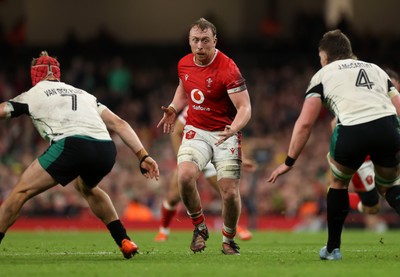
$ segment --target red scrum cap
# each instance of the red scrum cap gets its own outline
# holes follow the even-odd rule
[[[60,80],[60,65],[56,58],[50,57],[47,52],[48,51],[42,51],[39,58],[35,58],[32,60],[31,69],[31,73],[32,85],[34,86],[39,82],[51,74],[53,74],[56,79]]]

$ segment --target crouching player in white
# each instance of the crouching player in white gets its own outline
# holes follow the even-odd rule
[[[398,119],[400,112],[400,94],[393,85],[387,73],[374,64],[354,59],[350,39],[339,30],[334,30],[325,33],[320,41],[318,49],[322,68],[313,76],[307,89],[302,109],[294,127],[287,157],[284,163],[277,167],[271,174],[267,181],[274,183],[278,177],[290,171],[300,155],[310,136],[312,128],[318,118],[323,104],[330,109],[336,118],[340,118],[340,123],[336,127],[331,138],[330,150],[327,157],[332,172],[330,186],[326,199],[327,203],[328,239],[326,245],[318,252],[321,260],[338,260],[342,259],[340,248],[343,226],[349,211],[348,185],[352,177],[364,162],[366,156],[369,155],[374,165],[375,177],[375,184],[380,194],[384,196],[388,204],[400,215],[400,162],[398,156],[400,149],[400,127]]]
[[[138,252],[138,247],[129,237],[121,221],[108,194],[96,185],[112,170],[116,157],[116,148],[107,129],[115,132],[137,157],[142,174],[147,178],[154,178],[158,181],[159,173],[158,165],[148,154],[135,132],[128,123],[115,114],[105,106],[97,102],[96,98],[85,91],[64,83],[60,81],[60,66],[58,61],[43,51],[40,57],[32,61],[31,72],[32,83],[33,87],[28,91],[10,100],[0,104],[0,119],[16,117],[24,114],[30,116],[35,127],[41,136],[50,143],[49,148],[30,165],[24,172],[13,189],[4,200],[0,208],[0,243],[6,232],[16,220],[24,204],[31,198],[59,184],[66,186],[71,182],[87,202],[94,214],[106,225],[125,258],[129,259]]]

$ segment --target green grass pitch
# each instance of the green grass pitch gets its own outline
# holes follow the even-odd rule
[[[343,231],[342,242],[343,261],[321,261],[317,253],[326,241],[326,231],[310,233],[255,231],[251,241],[237,241],[241,248],[241,256],[226,256],[221,253],[221,232],[211,232],[205,252],[193,254],[189,248],[192,233],[188,231],[174,231],[167,242],[161,243],[152,242],[156,233],[154,230],[144,231],[128,230],[132,238],[138,245],[140,253],[129,260],[124,259],[107,231],[39,231],[27,232],[9,230],[0,247],[0,276],[50,276],[54,277],[71,276],[77,277],[96,276],[102,277],[109,276],[117,277],[130,276],[160,277],[167,276],[204,276],[208,277],[229,276],[249,277],[254,276],[349,276],[353,277],[360,276],[398,276],[400,269],[400,231],[389,231],[381,234],[362,230],[352,230]]]

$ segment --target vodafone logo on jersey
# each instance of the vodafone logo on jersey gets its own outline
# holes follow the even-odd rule
[[[193,102],[197,104],[201,104],[203,103],[205,98],[203,92],[198,89],[193,89],[191,92],[191,98]]]
[[[204,94],[201,90],[197,89],[193,89],[190,94],[191,98],[192,101],[196,104],[198,104],[192,106],[194,110],[201,111],[208,111],[212,110],[208,107],[205,107],[201,105],[204,102],[205,98]]]

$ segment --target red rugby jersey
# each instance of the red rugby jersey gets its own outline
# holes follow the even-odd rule
[[[242,76],[235,62],[220,51],[216,50],[216,53],[212,61],[207,65],[197,65],[194,61],[194,56],[192,53],[185,56],[178,62],[178,75],[188,96],[189,104],[187,124],[192,125],[200,129],[211,131],[219,131],[224,130],[225,126],[231,124],[236,114],[236,109],[227,94],[240,92],[246,89],[245,79]]]

